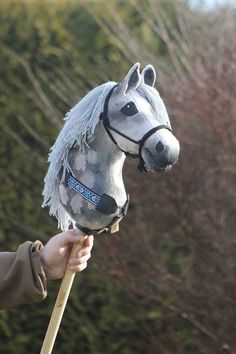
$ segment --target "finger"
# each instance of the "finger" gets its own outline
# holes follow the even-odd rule
[[[83,248],[77,251],[77,253],[73,255],[74,257],[79,258],[80,258],[87,255],[91,256],[91,249],[90,247],[87,247]]]
[[[87,263],[82,263],[84,264],[74,266],[70,266],[70,270],[74,272],[80,272],[84,270],[87,266]]]
[[[69,261],[69,264],[72,265],[78,265],[88,261],[91,257],[91,254],[89,253],[85,255],[77,258],[75,257],[71,257]]]
[[[94,241],[94,237],[95,236],[92,235],[88,236],[84,243],[84,247],[87,247],[92,248],[93,246]]]
[[[89,254],[90,256],[91,252],[91,249],[89,247],[83,248],[80,250],[79,249],[75,256],[76,258],[80,258],[84,256]]]
[[[68,245],[70,243],[76,243],[82,240],[82,236],[83,237],[80,230],[76,229],[71,229],[61,234],[62,240],[64,246]]]

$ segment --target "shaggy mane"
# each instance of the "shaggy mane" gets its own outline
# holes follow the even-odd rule
[[[67,230],[73,221],[65,210],[61,204],[58,189],[60,182],[58,175],[62,167],[63,169],[62,180],[65,176],[65,172],[70,169],[68,161],[68,154],[72,146],[77,146],[82,151],[89,147],[89,141],[92,141],[95,129],[99,121],[99,116],[103,109],[106,96],[110,90],[116,83],[114,82],[108,82],[93,89],[66,114],[64,126],[58,136],[55,143],[51,148],[48,160],[50,164],[44,180],[44,186],[43,195],[44,199],[42,207],[49,206],[49,214],[55,216],[58,220],[58,226],[63,230]]]

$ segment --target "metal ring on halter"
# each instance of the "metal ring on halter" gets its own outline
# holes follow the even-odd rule
[[[115,128],[110,125],[108,114],[108,106],[109,100],[114,90],[118,85],[119,84],[115,84],[111,89],[106,97],[104,104],[104,108],[100,115],[100,118],[103,122],[104,127],[109,136],[113,143],[117,145],[121,151],[125,153],[127,155],[133,157],[139,157],[139,161],[138,168],[141,171],[148,171],[145,167],[145,163],[142,157],[142,149],[146,140],[157,131],[161,129],[166,129],[170,131],[172,131],[170,127],[164,124],[161,124],[157,126],[150,129],[141,139],[137,141],[129,137]],[[111,130],[113,131],[124,138],[138,145],[139,145],[139,149],[138,154],[132,154],[121,149],[113,136],[111,132]]]

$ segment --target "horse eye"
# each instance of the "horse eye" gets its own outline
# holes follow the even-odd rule
[[[129,102],[123,107],[122,107],[121,111],[124,115],[128,116],[132,116],[137,113],[138,113],[138,111],[136,106],[133,102]]]

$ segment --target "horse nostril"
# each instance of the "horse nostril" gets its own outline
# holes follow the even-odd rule
[[[167,156],[163,156],[159,159],[158,163],[159,162],[160,167],[166,167],[166,166],[171,164]]]
[[[157,144],[155,150],[156,148],[157,153],[161,153],[164,149],[164,146],[160,140]]]

